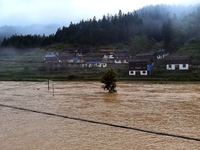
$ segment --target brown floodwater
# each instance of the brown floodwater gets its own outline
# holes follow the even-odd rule
[[[101,83],[97,82],[54,82],[50,81],[50,91],[46,82],[0,82],[0,150],[70,150],[79,149],[83,150],[87,149],[111,149],[115,150],[119,149],[142,150],[196,150],[200,148],[200,84],[184,83],[179,83],[157,84],[142,82],[117,82],[117,93],[108,93],[101,88]],[[54,97],[53,94],[52,83],[54,86]]]

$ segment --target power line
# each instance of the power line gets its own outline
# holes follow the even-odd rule
[[[119,125],[108,123],[96,121],[85,119],[73,117],[66,116],[52,113],[45,112],[34,110],[24,108],[13,106],[6,105],[2,104],[0,104],[1,107],[4,107],[16,109],[20,110],[27,111],[35,113],[47,115],[52,116],[63,118],[74,120],[85,122],[96,124],[109,126],[113,127],[126,129],[131,130],[133,130],[146,133],[158,135],[171,137],[184,139],[189,140],[197,141],[200,142],[200,138],[194,138],[182,135],[171,134],[162,132],[158,132],[154,131],[146,130],[133,127],[123,126],[124,125]]]

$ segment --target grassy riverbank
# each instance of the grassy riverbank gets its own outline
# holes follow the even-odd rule
[[[106,68],[94,68],[96,67],[88,68],[73,68],[63,67],[55,69],[46,69],[45,63],[43,57],[46,52],[45,50],[36,50],[32,50],[28,52],[24,53],[20,52],[13,55],[8,59],[0,59],[0,80],[3,81],[45,81],[48,79],[59,81],[86,81],[90,80],[95,81],[99,81],[101,76]],[[129,76],[128,71],[128,67],[119,67],[115,69],[118,73],[118,77],[119,81],[157,81],[161,82],[170,81],[200,81],[200,71],[196,70],[197,71],[167,71],[164,69],[153,69],[151,75],[147,76]]]

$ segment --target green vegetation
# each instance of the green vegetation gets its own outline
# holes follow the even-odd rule
[[[45,80],[48,78],[55,80],[99,80],[104,72],[106,68],[70,68],[65,66],[59,67],[47,67],[47,64],[44,62],[43,57],[47,51],[55,51],[53,50],[63,51],[68,48],[72,48],[91,47],[97,50],[104,49],[129,49],[132,55],[143,52],[157,51],[159,49],[164,49],[171,54],[190,55],[192,56],[192,63],[198,67],[200,64],[200,34],[199,30],[200,24],[200,5],[186,7],[180,6],[158,5],[154,6],[153,5],[142,8],[137,11],[125,14],[120,10],[116,15],[104,15],[102,19],[97,20],[96,17],[87,21],[83,20],[76,24],[72,23],[67,27],[59,28],[56,33],[48,36],[34,35],[15,35],[3,39],[0,50],[0,54],[4,54],[3,48],[13,47],[21,50],[16,54],[12,52],[7,56],[5,60],[1,58],[5,55],[0,56],[0,80]],[[197,68],[189,71],[166,71],[164,61],[157,61],[149,77],[130,77],[128,74],[128,67],[115,68],[118,74],[119,80],[140,80],[169,81],[181,80],[188,81],[199,81],[200,72]],[[35,48],[31,50],[30,48]]]
[[[134,53],[139,53],[145,51],[151,51],[159,48],[163,48],[171,53],[177,52],[176,51],[191,39],[195,39],[200,40],[199,30],[200,20],[199,18],[200,14],[200,9],[199,5],[185,7],[181,6],[157,5],[155,6],[151,5],[138,10],[134,12],[130,12],[126,14],[119,10],[118,14],[113,15],[104,15],[102,19],[97,20],[96,17],[92,19],[86,21],[82,20],[76,24],[72,23],[67,27],[58,28],[55,34],[52,34],[48,36],[34,35],[14,35],[8,38],[4,38],[1,44],[4,47],[9,47],[9,46],[22,49],[27,48],[31,48],[40,47],[48,49],[59,50],[63,50],[68,47],[72,47],[91,46],[97,49],[106,45],[115,45],[118,49],[125,48],[129,49]]]
[[[181,47],[176,53],[179,54],[186,54],[191,55],[191,54],[195,56],[200,55],[200,42],[196,39],[192,39],[190,40]]]
[[[106,69],[104,73],[101,77],[100,82],[104,84],[103,86],[102,84],[102,88],[105,90],[107,90],[111,93],[116,92],[115,87],[116,89],[117,74],[117,72],[112,68],[108,68],[110,69]]]
[[[69,47],[71,47],[71,45],[70,44],[62,43],[54,43],[56,44],[52,44],[44,47],[46,51],[47,50],[54,50],[52,51],[56,50],[59,50],[60,51],[64,50]]]
[[[99,81],[107,68],[101,68],[95,67],[87,68],[75,68],[63,67],[51,69],[47,69],[46,64],[43,59],[44,54],[45,55],[46,51],[38,49],[24,53],[20,53],[9,59],[4,60],[0,60],[0,80],[12,80],[19,81],[17,80],[26,81],[46,81],[48,78],[52,80],[77,81],[83,80],[81,81],[94,80]],[[200,70],[180,71],[168,71],[165,69],[165,65],[163,60],[157,61],[157,65],[154,66],[150,76],[138,76],[134,77],[128,75],[128,67],[121,67],[115,68],[116,73],[117,71],[119,81],[125,81],[129,80],[134,81],[160,81],[158,82],[167,81],[200,81]],[[199,61],[200,59],[196,60]]]

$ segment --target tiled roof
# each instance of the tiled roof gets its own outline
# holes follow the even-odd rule
[[[155,55],[155,52],[150,52],[146,53],[140,53],[135,56],[137,57],[144,57],[151,56]]]
[[[165,62],[169,64],[184,64],[182,63],[186,64],[190,64],[191,62],[191,58],[193,58],[189,55],[173,55],[165,58]]]
[[[82,59],[86,62],[97,62],[102,61],[102,57],[87,57],[87,56]]]
[[[146,62],[151,62],[151,59],[129,59],[130,64],[131,63],[135,63]]]

